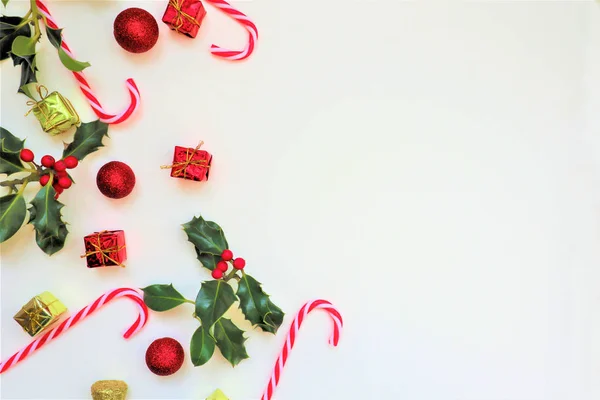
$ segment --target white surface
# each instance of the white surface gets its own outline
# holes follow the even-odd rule
[[[183,371],[167,379],[154,376],[144,366],[144,352],[152,339],[172,335],[186,347],[196,325],[188,309],[153,316],[145,331],[128,342],[119,336],[134,318],[134,308],[124,302],[109,307],[1,378],[1,399],[86,399],[91,384],[98,379],[124,379],[130,386],[130,399],[203,399],[218,386],[234,400],[259,399],[293,314],[308,298],[330,298],[343,312],[347,326],[338,350],[327,346],[330,324],[325,315],[313,315],[305,324],[276,394],[278,399],[581,400],[600,399],[600,245],[600,125],[598,121],[600,69],[600,17],[598,4],[581,2],[513,2],[445,3],[385,1],[258,1],[234,2],[257,22],[261,36],[254,56],[244,64],[228,64],[209,55],[208,45],[241,46],[246,38],[243,30],[211,8],[196,40],[178,36],[160,22],[160,43],[146,55],[130,55],[121,50],[112,37],[112,20],[126,6],[141,6],[160,19],[166,2],[50,2],[50,7],[78,58],[92,62],[88,75],[106,109],[117,110],[126,104],[125,78],[134,77],[142,93],[143,107],[129,123],[110,128],[110,141],[73,173],[78,184],[61,197],[71,233],[64,250],[49,259],[36,246],[29,225],[2,247],[1,346],[3,359],[30,341],[11,317],[32,295],[48,289],[75,311],[109,288],[171,282],[191,299],[207,273],[201,269],[180,225],[199,213],[222,225],[234,250],[248,260],[248,267],[288,315],[277,337],[254,331],[247,342],[250,359],[233,369],[219,356],[196,370],[187,358]],[[36,154],[60,154],[63,137],[51,138],[42,133],[33,117],[24,118],[26,97],[15,94],[19,71],[8,61],[2,63],[2,126],[23,137]],[[126,269],[87,269],[81,259],[83,236],[98,229],[125,229],[129,255]],[[171,161],[173,145],[194,146],[201,138],[214,156],[213,172],[207,185],[173,179],[158,167]],[[110,159],[126,161],[138,175],[135,192],[125,200],[111,202],[95,189],[95,171]],[[67,71],[61,68],[54,51],[44,39],[39,58],[40,81],[71,99],[86,121],[94,117]],[[12,0],[6,13],[14,14],[27,4]]]

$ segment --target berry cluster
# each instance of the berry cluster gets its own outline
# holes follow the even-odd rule
[[[66,189],[72,186],[72,182],[67,173],[66,170],[75,168],[78,164],[77,158],[73,156],[68,156],[61,160],[56,161],[51,155],[44,155],[41,160],[41,166],[47,168],[42,171],[39,181],[42,186],[47,185],[52,178],[52,185],[56,192],[56,198]],[[20,153],[21,161],[33,163],[34,161],[34,153],[29,149],[23,149]]]
[[[228,263],[230,262],[235,270],[242,270],[245,266],[245,261],[243,258],[239,258],[233,259],[233,254],[231,250],[227,249],[222,252],[221,257],[221,261],[218,262],[215,269],[212,272],[212,277],[215,279],[221,279],[225,273],[228,269]]]

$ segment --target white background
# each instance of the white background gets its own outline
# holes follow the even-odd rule
[[[251,330],[246,346],[251,357],[233,370],[219,354],[202,368],[193,368],[188,357],[180,373],[163,379],[148,372],[144,362],[145,349],[154,339],[170,335],[187,345],[196,326],[191,307],[152,317],[145,330],[127,342],[119,335],[136,318],[134,308],[125,301],[113,304],[1,377],[1,399],[87,399],[91,383],[100,379],[123,379],[130,385],[130,399],[202,399],[219,386],[234,400],[259,399],[294,313],[306,301],[319,296],[335,302],[347,321],[339,348],[326,345],[331,326],[325,314],[313,314],[304,326],[276,394],[278,399],[587,400],[600,398],[600,127],[600,6],[591,2],[495,2],[307,1],[260,0],[233,3],[254,19],[261,34],[255,54],[245,63],[226,63],[208,54],[210,43],[237,48],[246,43],[244,30],[211,7],[195,40],[173,33],[160,20],[167,2],[50,2],[49,6],[78,58],[93,63],[87,74],[106,109],[117,111],[126,105],[125,78],[134,77],[142,93],[143,105],[131,121],[111,128],[105,148],[86,159],[73,174],[77,184],[61,197],[70,232],[65,249],[49,258],[37,248],[30,225],[2,246],[1,289],[1,347],[3,359],[30,341],[11,317],[31,297],[48,289],[75,312],[109,288],[171,282],[190,299],[209,276],[199,265],[180,225],[199,214],[222,225],[232,247],[288,316],[277,337]],[[26,97],[16,94],[19,70],[8,61],[2,62],[2,126],[24,138],[39,158],[47,152],[58,156],[68,135],[52,138],[42,132],[33,115],[24,119]],[[128,54],[113,41],[112,23],[117,13],[130,6],[144,7],[159,20],[160,38],[155,48],[143,55]],[[87,269],[82,259],[84,235],[103,229],[125,229],[129,256],[126,268]],[[194,147],[201,138],[215,159],[208,184],[173,179],[158,166],[170,163],[174,145]],[[86,122],[95,118],[68,72],[62,68],[54,49],[43,39],[38,58],[40,82],[70,98]],[[96,171],[110,159],[127,162],[138,176],[134,193],[124,200],[108,200],[95,189]],[[28,4],[12,0],[6,14],[22,13]]]

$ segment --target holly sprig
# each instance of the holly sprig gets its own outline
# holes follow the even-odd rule
[[[21,77],[18,92],[26,95],[32,99],[34,99],[30,84],[38,82],[36,74],[38,70],[36,61],[37,53],[36,48],[42,36],[42,30],[40,26],[40,20],[47,22],[40,12],[34,0],[30,0],[30,9],[23,17],[17,16],[0,16],[0,61],[11,58],[15,66],[21,66]],[[77,61],[62,48],[62,29],[52,29],[46,24],[45,31],[49,41],[57,50],[59,58],[63,65],[70,70],[79,72],[91,65],[87,62]],[[9,0],[1,0],[5,7]]]
[[[103,146],[102,141],[108,134],[108,125],[96,119],[96,121],[81,124],[76,130],[73,141],[65,146],[61,159],[55,163],[51,156],[43,156],[42,165],[35,163],[33,152],[25,148],[25,140],[20,139],[4,128],[0,127],[0,175],[4,175],[8,178],[18,173],[20,178],[0,181],[0,187],[8,188],[9,192],[0,198],[0,243],[9,239],[24,226],[28,210],[30,216],[28,223],[32,225],[36,233],[36,243],[46,254],[51,255],[62,249],[68,234],[67,224],[63,221],[61,210],[65,205],[57,200],[64,187],[69,187],[73,180],[65,171],[65,162],[74,160],[74,165]],[[24,195],[25,187],[34,182],[40,183],[41,187],[35,196],[29,202],[30,206],[27,210],[27,202]],[[64,182],[62,187],[57,184]]]
[[[221,353],[233,366],[249,357],[246,350],[244,331],[225,315],[235,304],[249,322],[263,331],[275,334],[283,322],[284,312],[271,301],[269,296],[262,288],[261,283],[245,272],[245,261],[240,258],[234,259],[222,228],[214,222],[205,220],[199,216],[184,224],[183,228],[194,247],[200,263],[211,272],[213,279],[202,283],[195,300],[189,300],[170,284],[156,284],[143,288],[145,304],[151,309],[158,312],[169,311],[185,303],[194,304],[194,317],[201,323],[191,337],[190,346],[191,361],[196,366],[202,366],[211,359],[217,347]],[[231,271],[225,274],[231,265]]]

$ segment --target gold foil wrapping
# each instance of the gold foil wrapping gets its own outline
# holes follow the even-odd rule
[[[102,380],[94,383],[91,387],[92,399],[95,400],[125,400],[126,398],[128,388],[127,384],[123,381],[117,380]]]
[[[26,304],[22,308],[13,318],[29,335],[34,336],[56,321],[67,309],[60,301],[49,292],[45,292],[33,298]]]
[[[39,121],[44,131],[52,135],[56,135],[66,131],[72,127],[80,125],[80,119],[77,113],[68,99],[64,98],[59,92],[53,92],[47,95],[47,89],[39,85],[38,90],[41,100],[26,103],[31,106],[31,111]]]

